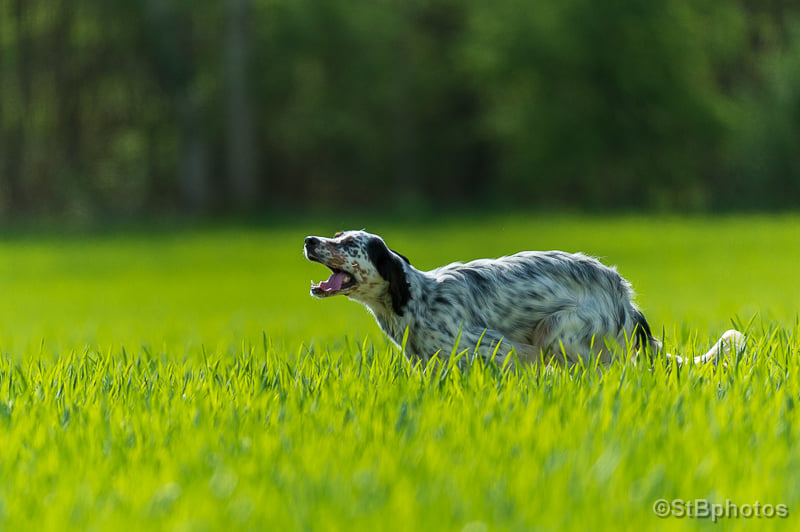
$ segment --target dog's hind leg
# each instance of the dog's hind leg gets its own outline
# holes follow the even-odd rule
[[[487,360],[492,360],[499,366],[513,366],[515,360],[508,360],[512,353],[516,355],[516,359],[523,365],[529,364],[535,366],[542,361],[546,363],[557,358],[548,350],[541,347],[519,342],[512,342],[497,331],[490,329],[471,329],[462,331],[459,344],[465,347],[474,348],[474,355]]]

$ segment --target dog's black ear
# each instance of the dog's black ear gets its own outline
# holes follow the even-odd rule
[[[410,260],[405,256],[393,250],[389,250],[393,253],[398,256],[404,261],[408,264],[410,264]]]
[[[367,253],[370,260],[375,266],[378,272],[385,280],[389,282],[389,292],[391,297],[393,310],[399,316],[403,316],[403,308],[411,298],[409,286],[403,266],[403,260],[408,264],[408,259],[401,255],[388,249],[380,239],[376,238],[368,242],[367,249]]]

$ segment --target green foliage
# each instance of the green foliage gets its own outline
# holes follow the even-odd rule
[[[471,15],[476,37],[469,42],[476,78],[489,85],[490,105],[487,116],[491,128],[498,136],[504,166],[501,174],[512,188],[521,184],[528,193],[563,201],[579,196],[581,202],[596,206],[650,204],[687,204],[701,200],[703,176],[718,163],[716,149],[724,133],[719,109],[730,103],[715,79],[724,64],[742,45],[744,25],[734,4],[718,2],[701,4],[640,0],[599,5],[587,0],[575,0],[528,8],[526,1],[483,4]]]
[[[796,155],[800,140],[800,41],[800,23],[795,22],[791,29],[791,47],[760,65],[765,85],[759,90],[751,90],[746,93],[744,111],[738,126],[739,135],[735,138],[733,163],[736,170],[733,185],[726,195],[730,203],[736,206],[757,203],[761,205],[776,204],[785,207],[794,205],[794,198],[800,197],[800,162]],[[746,196],[738,195],[743,191],[747,192]]]
[[[230,0],[204,3],[160,0],[31,0],[0,3],[0,214],[108,218],[182,209],[202,212],[303,203],[311,206],[397,204],[576,205],[589,208],[640,207],[696,209],[742,207],[795,207],[798,203],[796,91],[797,6],[790,2],[631,0],[607,3],[576,0],[558,2],[418,0],[369,2],[286,0]]]
[[[367,223],[421,268],[524,249],[579,249],[601,257],[631,280],[656,331],[664,325],[668,350],[685,355],[702,352],[733,320],[750,338],[746,355],[728,361],[728,368],[690,367],[681,371],[616,364],[601,373],[586,368],[503,371],[490,364],[415,366],[389,345],[363,307],[346,299],[314,300],[308,296],[308,280],[327,274],[301,257],[302,238],[308,233],[327,234],[344,227],[319,219],[289,226],[129,232],[113,235],[4,237],[0,243],[0,436],[0,529],[114,529],[421,530],[552,530],[686,528],[687,519],[657,518],[650,507],[657,498],[703,498],[716,502],[788,504],[789,519],[758,519],[759,529],[786,529],[800,500],[797,402],[800,378],[795,272],[800,256],[798,217],[692,218],[571,218],[498,216],[427,221],[416,226],[373,220]],[[726,528],[753,526],[753,519],[727,519]]]

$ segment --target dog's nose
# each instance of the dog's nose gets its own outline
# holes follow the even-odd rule
[[[317,245],[319,241],[316,237],[311,236],[307,236],[305,239],[305,245],[308,247],[313,247]]]

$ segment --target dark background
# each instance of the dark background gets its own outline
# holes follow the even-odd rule
[[[564,0],[543,2],[516,0],[317,0],[0,0],[0,220],[37,218],[102,220],[164,214],[204,214],[313,210],[406,208],[549,208],[673,210],[791,209],[800,206],[800,2],[784,0]]]

